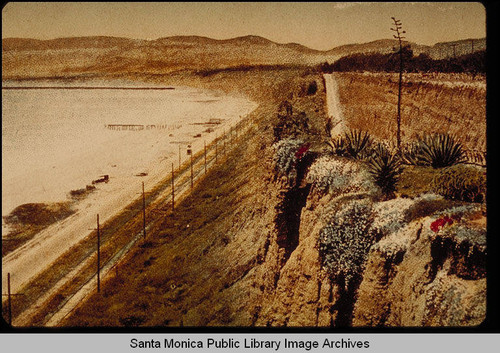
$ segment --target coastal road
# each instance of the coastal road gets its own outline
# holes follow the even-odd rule
[[[78,209],[76,213],[60,222],[54,224],[43,230],[32,239],[23,245],[2,258],[2,288],[7,289],[7,273],[11,273],[11,293],[15,294],[20,292],[27,284],[46,269],[63,254],[81,241],[88,237],[96,226],[96,214],[100,215],[100,223],[103,224],[114,216],[135,200],[140,197],[141,187],[141,181],[144,181],[147,188],[146,193],[169,175],[171,163],[178,159],[174,152],[170,157],[152,168],[147,176],[114,186],[118,181],[113,180],[97,192],[101,194],[98,199],[86,203]],[[193,153],[203,150],[204,139],[196,139],[191,141]],[[237,118],[229,119],[216,130],[227,128],[236,122]],[[217,134],[210,134],[204,138],[208,145],[215,138]],[[173,151],[177,151],[177,145],[172,145]],[[2,302],[6,301],[8,297],[2,296]],[[92,193],[88,198],[93,198]]]
[[[136,189],[132,188],[108,198],[106,205],[100,205],[98,210],[93,207],[78,212],[67,219],[48,228],[31,241],[3,258],[3,277],[5,281],[7,272],[20,273],[20,276],[11,276],[11,293],[22,292],[25,286],[47,267],[54,263],[62,253],[88,236],[91,232],[90,228],[95,225],[96,210],[106,216],[101,219],[103,224],[108,219],[113,217],[117,211],[125,207],[133,199],[138,197]],[[79,289],[77,293],[71,294],[62,288],[87,267],[92,256],[96,252],[91,252],[88,258],[73,268],[68,268],[68,273],[52,287],[45,290],[43,294],[12,321],[15,326],[30,326],[32,318],[47,305],[55,295],[63,290],[64,296],[70,300],[55,312],[51,310],[53,315],[45,325],[50,326],[56,325],[80,302],[95,288],[95,277]],[[189,185],[189,168],[183,167],[183,171],[176,177],[176,203],[191,191]],[[103,265],[102,276],[108,271],[135,242],[138,238],[142,238],[142,232],[132,237],[127,246],[111,261]],[[203,155],[194,160],[194,180],[198,179],[203,174]],[[155,185],[164,182],[165,174],[165,168],[161,168],[148,182],[149,185]],[[215,162],[215,148],[211,146],[207,150],[207,167],[210,168]],[[164,200],[170,198],[170,187],[155,196],[156,200]],[[192,143],[194,150],[203,151],[203,141],[199,140]],[[226,141],[218,143],[226,147]],[[153,219],[147,219],[149,223]],[[168,164],[172,164],[169,159]]]

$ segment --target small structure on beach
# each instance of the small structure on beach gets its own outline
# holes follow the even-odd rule
[[[103,183],[108,183],[109,181],[109,175],[103,175],[99,177],[99,179],[94,180],[93,179],[92,184],[100,183],[105,182]]]

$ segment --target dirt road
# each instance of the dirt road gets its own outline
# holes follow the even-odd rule
[[[337,83],[335,79],[333,72],[332,74],[324,74],[325,85],[326,93],[326,101],[328,116],[332,119],[332,123],[331,136],[334,137],[343,133],[346,129],[343,113],[340,104],[338,93]]]

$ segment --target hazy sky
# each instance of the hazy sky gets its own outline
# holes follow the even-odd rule
[[[421,44],[433,44],[437,42],[486,37],[486,11],[482,4],[473,2],[385,3],[294,2],[290,3],[277,2],[259,3],[205,3],[182,2],[162,3],[82,3],[8,3],[2,10],[2,37],[20,37],[42,39],[76,36],[104,35],[140,39],[154,39],[176,35],[197,35],[220,39],[225,39],[246,35],[258,35],[280,43],[296,42],[314,49],[327,50],[343,44],[358,43],[387,38],[392,38],[391,25],[393,16],[402,21],[407,40]]]

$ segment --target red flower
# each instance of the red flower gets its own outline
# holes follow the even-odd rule
[[[440,218],[431,223],[430,227],[433,232],[437,232],[441,229],[446,225],[450,225],[453,223],[453,219],[447,216],[442,217],[444,218]]]
[[[303,157],[303,156],[308,150],[311,144],[307,143],[303,145],[302,145],[295,154],[295,158],[299,160]]]
[[[453,223],[453,219],[449,218],[451,217],[446,216],[443,218],[446,223],[446,224],[451,225]]]
[[[437,232],[443,227],[445,223],[443,219],[440,218],[431,223],[430,227],[433,232]]]

